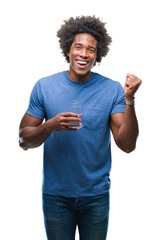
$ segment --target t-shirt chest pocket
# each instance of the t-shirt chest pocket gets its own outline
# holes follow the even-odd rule
[[[103,108],[85,108],[85,111],[84,109],[82,118],[83,126],[83,127],[91,130],[97,130],[102,128],[105,127],[107,118],[105,115],[105,112]]]

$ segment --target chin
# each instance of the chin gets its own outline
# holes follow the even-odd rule
[[[78,75],[84,76],[88,74],[90,74],[90,70],[86,71],[80,70],[78,70],[74,72]]]

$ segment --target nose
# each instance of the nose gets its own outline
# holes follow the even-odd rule
[[[87,58],[88,57],[88,53],[87,50],[88,49],[82,48],[80,52],[80,56],[84,58]]]

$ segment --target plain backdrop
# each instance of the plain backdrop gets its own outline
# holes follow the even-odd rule
[[[32,150],[24,151],[18,147],[18,130],[20,121],[28,106],[30,93],[36,81],[41,78],[63,70],[67,70],[69,66],[61,54],[56,33],[65,19],[74,16],[89,15],[99,17],[102,21],[107,22],[106,27],[113,40],[107,57],[102,60],[101,64],[93,68],[94,71],[120,82],[123,86],[127,73],[133,73],[144,81],[136,94],[136,111],[139,123],[140,133],[137,143],[137,147],[134,152],[127,154],[118,149],[112,138],[112,145],[111,200],[110,220],[107,240],[114,240],[160,240],[159,226],[160,222],[160,171],[159,142],[160,126],[159,87],[160,76],[159,72],[160,48],[160,38],[159,29],[160,17],[158,0],[121,0],[77,1],[69,0],[63,1],[45,0],[2,0],[0,4],[0,112],[0,130],[0,218],[1,222],[0,239],[7,240],[11,239],[22,240],[46,240],[43,219],[41,197],[41,193],[43,158],[43,146]],[[77,231],[75,240],[79,239]]]

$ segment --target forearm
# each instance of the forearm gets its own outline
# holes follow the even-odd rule
[[[52,131],[50,129],[47,122],[44,123],[38,126],[27,126],[21,129],[20,128],[19,137],[19,141],[20,147],[21,147],[25,150],[32,148],[35,148],[39,146],[48,138]]]
[[[49,137],[52,132],[57,131],[75,131],[79,130],[79,126],[81,125],[80,120],[81,114],[77,115],[79,114],[64,112],[66,113],[61,113],[43,123],[40,121],[26,114],[20,125],[19,140],[20,147],[21,147],[25,150],[26,150],[30,148],[35,148],[39,146]]]
[[[136,142],[138,135],[139,132],[137,119],[136,117],[135,110],[133,106],[126,105],[125,113],[124,114],[124,118],[118,132],[118,144],[121,149],[126,152],[130,152],[134,150],[136,145]]]

